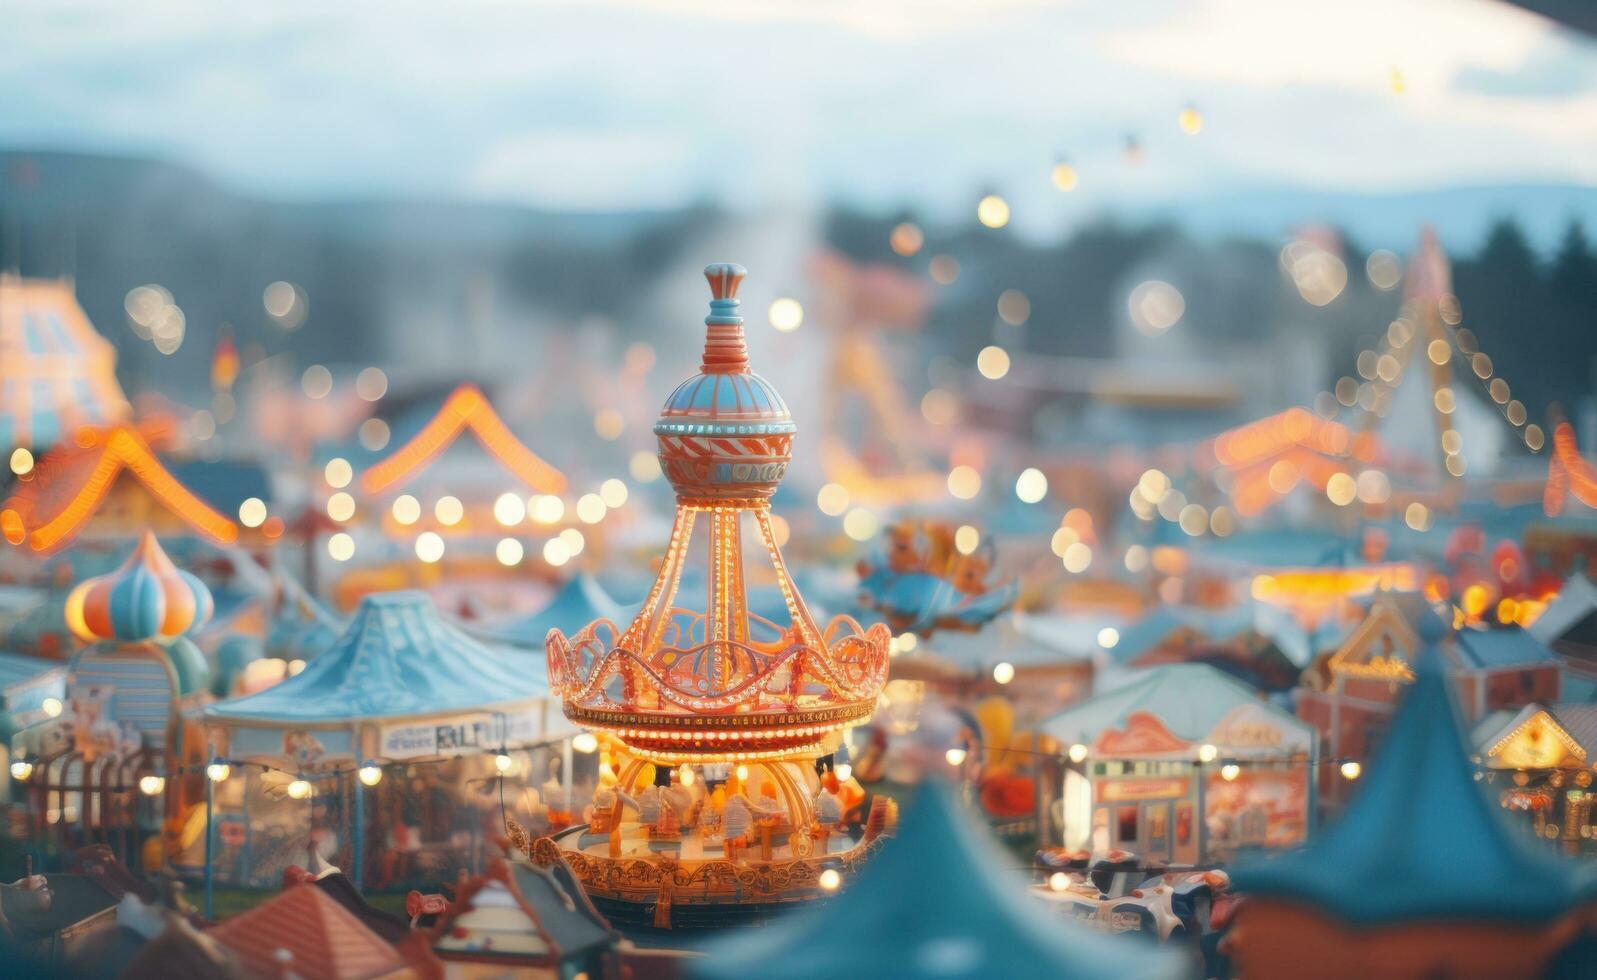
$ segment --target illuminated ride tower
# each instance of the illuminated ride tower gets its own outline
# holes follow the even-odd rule
[[[869,720],[887,675],[890,632],[881,624],[865,630],[848,616],[819,627],[791,580],[773,530],[769,501],[786,471],[796,425],[772,384],[750,370],[736,294],[745,269],[718,263],[705,269],[712,292],[701,371],[671,393],[655,426],[660,462],[677,495],[675,518],[660,572],[637,616],[624,629],[607,620],[596,621],[569,638],[557,629],[547,635],[548,681],[570,721],[607,737],[614,756],[602,763],[590,821],[530,845],[532,859],[547,864],[558,854],[568,860],[592,898],[617,922],[679,928],[725,924],[823,895],[843,881],[873,846],[892,809],[886,800],[850,820],[848,791],[816,762],[836,750],[845,729]],[[787,622],[774,622],[750,611],[746,583],[774,583],[784,600]]]

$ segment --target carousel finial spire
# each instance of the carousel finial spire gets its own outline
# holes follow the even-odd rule
[[[705,373],[740,373],[748,370],[747,348],[744,339],[742,316],[738,312],[740,302],[737,298],[737,291],[748,271],[743,267],[732,263],[712,263],[703,270],[712,292],[709,315],[705,319],[707,330],[701,369]]]

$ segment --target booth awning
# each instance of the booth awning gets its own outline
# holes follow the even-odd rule
[[[514,703],[548,695],[543,659],[479,643],[442,619],[425,593],[405,591],[370,595],[363,600],[350,625],[329,650],[309,662],[303,671],[266,691],[209,705],[206,716],[220,721],[321,722],[406,717]]]

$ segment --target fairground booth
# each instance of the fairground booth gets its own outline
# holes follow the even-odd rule
[[[298,674],[265,691],[212,704],[204,713],[213,761],[210,767],[214,835],[207,843],[204,820],[187,829],[181,863],[202,866],[209,843],[216,880],[255,885],[275,884],[285,867],[310,861],[312,852],[343,867],[360,888],[453,880],[460,870],[479,870],[510,809],[529,824],[548,823],[547,799],[570,790],[571,755],[550,757],[545,747],[569,730],[548,704],[543,658],[479,643],[442,619],[426,594],[408,591],[370,595],[363,599],[346,632]]]
[[[27,722],[13,738],[11,748],[12,798],[29,851],[47,867],[84,846],[103,845],[128,866],[159,867],[161,834],[200,786],[166,778],[189,761],[202,762],[196,730],[184,717],[205,697],[210,673],[203,656],[185,634],[208,618],[213,607],[210,593],[198,579],[176,568],[148,531],[122,566],[105,575],[86,579],[72,590],[63,609],[67,628],[84,645],[52,672],[25,680],[6,694],[17,699],[16,720]]]
[[[1180,865],[1215,864],[1245,847],[1298,845],[1305,838],[1312,814],[1313,772],[1317,758],[1314,729],[1220,671],[1207,665],[1179,664],[1151,669],[1139,680],[1096,696],[1045,721],[1042,730],[1064,747],[1069,763],[1064,776],[1062,801],[1053,812],[1060,838],[1067,847],[1130,850],[1145,859]]]

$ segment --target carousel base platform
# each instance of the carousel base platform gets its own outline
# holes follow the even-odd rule
[[[583,825],[531,842],[525,851],[535,865],[565,864],[594,905],[610,922],[640,943],[667,946],[691,945],[668,936],[756,925],[798,908],[829,900],[839,879],[855,875],[884,842],[882,837],[864,840],[842,833],[831,835],[824,848],[804,835],[773,849],[771,859],[741,857],[736,861],[726,860],[717,844],[690,833],[664,853],[651,846],[661,842],[632,838],[611,858],[607,836],[603,845]]]

